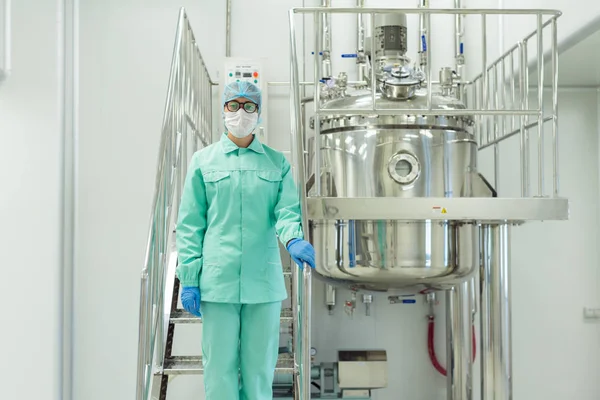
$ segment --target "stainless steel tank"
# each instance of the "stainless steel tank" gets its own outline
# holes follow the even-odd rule
[[[418,110],[428,109],[428,93],[422,89],[424,76],[420,71],[411,69],[406,54],[406,19],[403,15],[378,14],[375,19],[374,40],[366,40],[376,48],[366,50],[374,69],[367,85],[376,87],[375,99],[370,88],[356,91],[349,96],[346,92],[346,75],[341,73],[336,85],[328,84],[321,86],[321,113],[319,129],[321,196],[343,198],[406,197],[491,197],[495,192],[477,172],[477,144],[472,132],[473,122],[472,117],[453,117],[444,115],[445,110],[466,109],[453,93],[452,71],[446,68],[441,71],[438,93],[431,93],[431,107],[440,113],[434,116],[422,116]],[[317,273],[331,283],[345,284],[357,289],[384,291],[422,285],[438,288],[466,279],[479,266],[479,233],[476,226],[468,222],[429,220],[414,222],[391,220],[368,221],[360,220],[312,220],[310,228],[311,239],[317,250]],[[311,197],[315,197],[315,174],[309,167],[314,165],[314,138],[309,144],[308,180],[307,185]],[[373,107],[373,98],[379,110],[401,109],[406,111],[390,115],[368,113]],[[436,207],[430,212],[444,214],[444,208]],[[336,111],[328,116],[327,109]]]
[[[420,116],[415,111],[415,115],[330,115],[321,119],[320,138],[322,196],[348,198],[395,197],[490,197],[494,192],[477,172],[477,145],[471,131],[472,120],[460,117]],[[391,220],[370,221],[340,220],[336,221],[311,221],[310,233],[318,255],[317,273],[330,281],[348,285],[357,289],[382,290],[397,289],[415,285],[438,287],[467,278],[479,264],[479,240],[477,227],[470,223],[433,221],[407,222]],[[417,91],[412,98],[402,101],[387,99],[382,94],[377,95],[377,108],[423,109],[428,105],[425,91]],[[371,109],[371,93],[366,91],[355,96],[332,100],[323,104],[323,109]],[[432,98],[433,109],[444,110],[465,108],[453,97],[434,94]],[[315,196],[314,174],[309,170],[309,194]],[[314,157],[314,140],[309,147],[309,154]],[[435,208],[432,213],[445,213],[443,208]],[[313,166],[314,158],[307,163]]]

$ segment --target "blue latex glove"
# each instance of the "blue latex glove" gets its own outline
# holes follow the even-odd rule
[[[181,299],[183,307],[186,311],[201,318],[200,308],[200,304],[201,298],[200,291],[198,287],[183,287],[181,294]]]
[[[298,239],[292,239],[287,245],[287,249],[295,263],[302,269],[304,263],[309,264],[314,270],[315,266],[315,251],[312,245],[308,242],[304,240]]]

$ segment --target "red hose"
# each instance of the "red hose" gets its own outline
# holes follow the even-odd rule
[[[433,316],[429,316],[428,329],[428,351],[430,359],[435,369],[443,376],[447,376],[447,372],[445,368],[440,364],[437,358],[434,345],[434,341],[435,335],[434,336],[435,322]],[[472,326],[472,340],[473,362],[475,361],[476,355],[476,347],[477,349],[476,341],[475,328],[476,327]]]

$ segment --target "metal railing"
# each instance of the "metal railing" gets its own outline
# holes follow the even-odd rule
[[[559,197],[558,148],[558,104],[557,100],[558,82],[557,19],[563,14],[557,10],[529,9],[471,9],[393,8],[338,8],[310,7],[292,9],[290,13],[291,39],[295,43],[295,14],[313,14],[315,27],[314,56],[314,80],[311,85],[318,89],[322,68],[320,60],[322,16],[326,14],[361,14],[370,16],[370,32],[371,48],[375,47],[374,20],[375,14],[394,13],[421,15],[428,36],[425,69],[427,95],[427,106],[421,109],[417,108],[406,109],[378,108],[375,101],[376,87],[371,85],[373,102],[371,109],[320,109],[320,90],[315,90],[315,136],[319,135],[319,118],[328,115],[394,115],[399,114],[432,116],[443,114],[433,107],[432,95],[437,88],[431,64],[432,53],[436,51],[436,45],[432,38],[431,15],[447,15],[480,16],[481,66],[482,72],[471,81],[464,81],[461,89],[467,100],[465,109],[444,110],[443,116],[472,117],[476,118],[475,131],[480,150],[493,146],[495,150],[495,181],[497,185],[499,172],[498,143],[517,134],[521,134],[521,197],[531,197],[530,145],[529,130],[537,127],[537,171],[538,185],[536,197],[546,197],[544,167],[544,124],[550,122],[552,135],[552,196]],[[536,19],[536,28],[498,59],[488,63],[488,20],[494,16],[532,17]],[[530,101],[530,57],[537,66],[537,102]],[[550,58],[552,73],[549,93],[544,93],[544,60]],[[550,50],[544,55],[544,33],[550,29]],[[316,175],[319,171],[320,149],[317,145],[315,151]],[[294,51],[292,55],[292,69],[298,68],[298,54]],[[291,81],[291,88],[305,84],[298,79]],[[375,82],[375,69],[370,72],[370,81]],[[528,49],[531,42],[536,44],[533,52]],[[317,193],[320,194],[320,185],[317,179],[316,185]],[[545,102],[549,97],[552,101],[550,106]]]
[[[165,281],[167,264],[171,250],[172,233],[176,219],[181,190],[191,155],[202,146],[207,146],[212,140],[212,88],[213,84],[194,37],[191,26],[183,7],[179,15],[164,114],[153,203],[144,265],[141,280],[137,380],[136,400],[148,400],[153,374],[162,370],[166,337],[165,333],[164,298]]]
[[[498,160],[498,143],[516,135],[520,135],[521,189],[521,197],[531,196],[530,145],[529,129],[537,128],[537,181],[538,185],[536,196],[545,197],[544,124],[550,121],[552,138],[552,195],[556,197],[559,193],[558,152],[558,65],[557,20],[561,13],[556,13],[545,20],[540,12],[537,16],[537,29],[526,36],[488,66],[486,61],[487,55],[485,48],[482,52],[482,65],[487,65],[484,71],[478,75],[465,87],[467,106],[478,109],[499,112],[508,112],[499,115],[479,117],[474,130],[481,150],[493,146],[495,161],[495,179],[497,184],[499,171]],[[551,73],[550,96],[545,95],[544,81],[545,79],[544,30],[550,30],[550,48],[549,53]],[[535,46],[535,56],[536,78],[534,88],[537,92],[535,99],[530,98],[533,91],[530,82],[530,54],[529,47],[532,42]],[[482,21],[482,29],[485,29],[485,17]],[[516,113],[531,111],[537,114]],[[546,103],[547,98],[551,98],[551,104]]]

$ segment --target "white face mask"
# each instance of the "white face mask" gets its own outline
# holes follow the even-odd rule
[[[253,132],[256,127],[258,123],[258,112],[248,113],[241,109],[236,112],[224,112],[224,118],[225,126],[232,135],[237,138],[243,138],[249,135]]]

